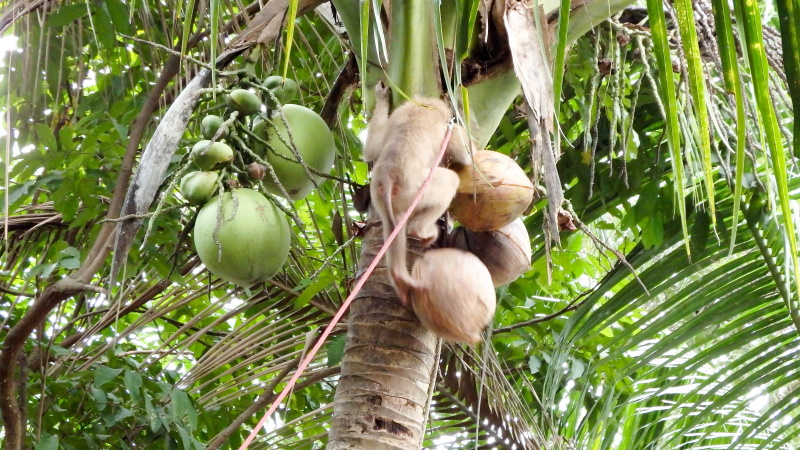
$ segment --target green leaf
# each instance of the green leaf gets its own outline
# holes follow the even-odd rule
[[[61,251],[62,254],[73,257],[74,258],[78,258],[78,260],[81,256],[80,253],[76,248],[72,247],[67,247],[67,248]]]
[[[796,0],[776,0],[777,16],[780,22],[783,64],[786,74],[785,80],[787,84],[792,101],[793,111],[793,117],[800,117],[800,6]],[[800,158],[800,121],[793,120],[794,126],[793,133],[793,153],[796,158]]]
[[[192,443],[193,443],[192,439],[190,435],[184,428],[179,425],[178,424],[177,428],[179,435],[180,435],[184,450],[188,450],[188,449],[192,448]]]
[[[726,90],[733,94],[736,110],[736,119],[734,124],[737,138],[736,149],[734,201],[732,215],[732,228],[730,249],[731,253],[736,242],[736,234],[738,227],[739,214],[743,188],[743,178],[745,170],[746,134],[746,125],[743,94],[742,90],[738,64],[738,57],[733,36],[730,7],[727,0],[712,0],[712,9],[714,16]]]
[[[36,444],[33,450],[57,450],[59,447],[59,437],[56,435],[51,435],[44,432]]]
[[[120,408],[117,412],[113,417],[114,424],[115,423],[117,423],[129,417],[131,417],[135,414],[134,411],[126,408]]]
[[[74,141],[75,133],[73,127],[68,125],[64,125],[58,132],[58,141],[64,151],[72,151],[76,149],[76,144]]]
[[[286,19],[287,34],[286,38],[285,47],[284,67],[283,68],[282,77],[286,78],[288,74],[288,70],[290,61],[290,57],[293,44],[294,34],[299,0],[289,0],[288,13]],[[369,4],[369,1],[363,0],[365,4]]]
[[[145,407],[147,418],[150,428],[152,432],[156,432],[160,429],[163,424],[158,411],[153,405],[151,400],[149,396],[144,396],[145,403]]]
[[[571,5],[570,0],[560,0],[557,42],[555,58],[555,62],[553,70],[555,111],[559,111],[561,103],[561,94],[563,86],[563,78],[565,67],[566,49],[568,37],[569,25],[569,20]],[[556,139],[560,139],[560,134],[556,132]]]
[[[531,374],[535,374],[539,372],[541,365],[542,364],[541,359],[536,356],[531,356],[528,360],[528,367]]]
[[[185,55],[187,52],[187,47],[191,34],[191,30],[193,21],[188,19],[189,18],[194,16],[194,12],[196,7],[196,0],[187,0],[187,7],[185,17],[186,18],[183,22],[182,34],[181,43],[181,55]],[[212,47],[212,51],[214,51],[216,47]],[[131,12],[134,10],[132,8]]]
[[[116,44],[114,28],[110,14],[104,3],[102,6],[94,8],[93,20],[92,21],[97,38],[102,46],[109,51],[115,49]]]
[[[66,258],[59,260],[58,265],[63,268],[69,270],[74,270],[79,268],[81,264],[80,259],[76,258]]]
[[[370,16],[370,2],[368,1],[362,0],[360,10],[359,8],[360,28],[360,57],[359,66],[364,73],[366,72],[367,62],[369,58],[368,49],[369,42]],[[366,77],[361,77],[362,81],[362,91],[366,91]]]
[[[27,279],[31,279],[36,276],[49,277],[53,270],[57,267],[57,263],[46,263],[42,264],[38,264],[31,269],[27,275]]]
[[[29,181],[9,189],[9,208],[12,212],[16,207],[15,203],[32,192],[32,188],[33,188],[39,184],[36,180],[29,180]],[[0,196],[0,205],[5,205],[5,200],[4,196]]]
[[[113,369],[107,366],[99,365],[101,366],[96,366],[94,374],[94,383],[95,387],[99,388],[111,381],[115,379],[125,369]]]
[[[140,373],[134,371],[126,370],[124,377],[124,384],[127,390],[130,394],[132,399],[137,400],[140,398],[140,389],[143,384],[143,379]]]
[[[170,393],[171,402],[176,419],[176,422],[181,421],[184,416],[188,417],[188,422],[191,430],[196,429],[197,423],[197,413],[189,397],[185,391],[178,389],[173,389]]]
[[[688,67],[689,76],[688,76],[690,91],[694,101],[695,112],[697,116],[699,128],[698,132],[701,144],[703,170],[710,212],[711,223],[716,223],[714,185],[711,162],[711,144],[710,139],[711,133],[707,105],[707,97],[704,74],[700,54],[697,33],[695,27],[694,11],[691,0],[675,0],[675,6],[678,24]]]
[[[55,151],[58,149],[57,142],[52,130],[49,127],[42,123],[37,123],[33,125],[35,126],[37,136],[43,148],[50,151]]]
[[[294,305],[297,307],[302,307],[307,305],[311,299],[321,291],[332,284],[336,280],[331,274],[327,274],[321,276],[298,296],[294,301]]]
[[[91,394],[94,399],[96,403],[96,407],[99,412],[105,410],[108,405],[108,399],[105,391],[99,388],[91,387],[90,390]]]
[[[128,35],[130,34],[130,29],[129,12],[127,6],[120,0],[106,0],[105,5],[111,18],[114,27],[117,32]]]
[[[345,335],[341,335],[331,340],[327,347],[328,366],[333,367],[339,364],[343,356],[345,345],[347,340]]]
[[[88,16],[89,12],[89,6],[85,3],[73,3],[69,4],[63,5],[57,10],[46,18],[46,25],[50,27],[61,27],[69,24],[83,17]]]
[[[685,187],[683,159],[681,152],[681,130],[679,122],[676,102],[675,83],[672,70],[671,57],[666,21],[662,2],[658,0],[647,0],[647,5],[652,31],[653,46],[658,66],[659,94],[665,103],[666,111],[665,121],[667,140],[670,151],[672,167],[674,176],[674,188],[678,203],[678,207],[684,239],[685,248],[687,255],[691,255],[690,250],[685,198]]]
[[[794,316],[798,316],[798,311],[795,300],[800,293],[800,260],[798,256],[797,236],[795,230],[788,189],[788,170],[786,164],[787,156],[782,144],[782,140],[779,123],[775,113],[770,94],[769,64],[764,50],[765,44],[763,39],[761,15],[757,3],[744,0],[737,0],[742,16],[748,50],[747,54],[752,70],[754,89],[760,122],[762,122],[773,170],[781,212],[780,222],[785,230],[784,236],[789,246],[787,257],[791,262],[795,287],[793,297],[786,300],[787,306]]]

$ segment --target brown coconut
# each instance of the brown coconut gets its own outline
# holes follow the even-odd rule
[[[474,255],[463,250],[452,248],[442,248],[429,251],[416,261],[411,274],[417,285],[412,291],[411,298],[413,309],[422,324],[440,337],[449,341],[472,344],[481,341],[481,333],[493,318],[496,304],[496,297],[490,273],[484,264]]]
[[[448,246],[465,250],[477,256],[487,268],[491,276],[494,286],[499,286],[511,283],[530,268],[532,252],[530,240],[527,230],[520,217],[509,224],[496,231],[477,232],[464,227],[457,227],[448,237]]]
[[[521,216],[531,203],[534,191],[532,183],[524,172],[513,159],[501,153],[489,150],[475,151],[473,168],[468,166],[459,170],[460,184],[450,209],[455,218],[465,226],[476,231],[487,231],[498,230]]]

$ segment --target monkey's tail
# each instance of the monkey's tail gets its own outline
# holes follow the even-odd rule
[[[403,305],[408,306],[417,284],[408,272],[406,258],[407,247],[406,226],[404,225],[398,232],[392,244],[387,249],[386,255],[387,263],[394,286]],[[384,242],[387,242],[389,236],[396,226],[397,222],[395,218],[392,200],[395,186],[393,180],[388,179],[383,186],[382,194],[383,198],[383,202],[387,209],[386,213],[387,223],[383,223],[383,230]]]

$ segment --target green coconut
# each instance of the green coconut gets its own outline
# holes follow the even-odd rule
[[[322,173],[328,173],[332,169],[336,150],[334,139],[327,125],[321,117],[313,111],[300,105],[288,104],[282,107],[280,111],[285,116],[291,130],[294,145],[306,165]],[[323,177],[312,173],[313,181],[309,177],[307,171],[298,163],[293,151],[282,142],[290,142],[289,134],[279,114],[276,114],[271,120],[277,129],[269,127],[268,145],[274,150],[267,153],[267,159],[288,194],[290,199],[295,201],[304,198],[314,187],[314,183],[318,184],[322,182]],[[269,176],[264,181],[267,190],[276,195],[284,195],[280,189]],[[283,141],[279,138],[278,134],[283,137]],[[277,156],[276,152],[284,157]]]
[[[280,104],[285,104],[297,98],[299,92],[299,88],[297,84],[294,80],[288,78],[284,78],[280,76],[270,76],[263,81],[263,86],[271,91]],[[267,98],[267,104],[272,110],[278,106],[273,103],[271,98]]]
[[[247,115],[255,114],[261,110],[262,102],[256,94],[245,89],[234,89],[230,94],[225,97],[226,105],[242,114]]]
[[[196,250],[203,264],[214,274],[222,279],[244,287],[269,279],[281,269],[289,253],[291,235],[289,226],[284,216],[265,196],[253,190],[242,188],[223,193],[221,203],[218,196],[213,198],[200,210],[194,228],[193,236]],[[222,210],[221,218],[222,224],[216,232],[220,202]]]
[[[268,137],[268,125],[267,121],[259,117],[254,120],[251,127],[251,132],[256,136],[266,141]],[[266,145],[251,138],[250,141],[251,143],[250,148],[257,154],[263,158],[266,154],[267,150]]]
[[[215,115],[207,115],[201,122],[201,132],[204,137],[209,140],[213,138],[218,130],[221,126],[224,120],[220,117]],[[223,132],[221,136],[222,137],[226,136],[228,132]]]
[[[219,177],[218,172],[208,171],[193,171],[182,177],[179,187],[181,194],[189,203],[197,205],[205,204],[214,194],[217,189],[217,181]]]
[[[222,168],[231,162],[234,156],[233,150],[227,145],[221,142],[216,142],[212,144],[210,140],[201,140],[193,146],[191,153],[192,159],[199,168],[203,170],[214,170]]]

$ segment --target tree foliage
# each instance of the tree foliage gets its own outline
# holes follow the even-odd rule
[[[410,21],[403,30],[381,28],[377,2],[326,4],[308,13],[314,2],[268,1],[282,12],[299,5],[296,19],[263,23],[260,2],[100,2],[1,2],[0,25],[5,46],[0,84],[3,99],[3,238],[0,284],[0,336],[3,360],[15,363],[0,369],[5,446],[14,448],[8,410],[21,415],[23,445],[40,449],[163,446],[190,448],[238,447],[343,301],[358,276],[359,247],[368,219],[354,207],[369,170],[360,159],[372,84],[385,75],[378,67],[388,57],[405,60],[402,45],[383,50],[391,35],[412,41],[420,23]],[[800,190],[794,117],[797,49],[790,2],[776,2],[787,15],[779,24],[769,3],[734,2],[732,15],[721,14],[722,2],[677,2],[675,15],[670,4],[652,1],[590,26],[587,17],[606,2],[591,2],[562,21],[554,11],[536,21],[539,30],[549,27],[557,78],[553,140],[560,183],[578,231],[563,231],[547,256],[547,197],[539,199],[525,221],[535,251],[530,271],[498,292],[498,310],[484,345],[473,348],[442,344],[423,447],[593,448],[604,449],[746,448],[787,449],[800,445],[796,354],[798,342],[797,213]],[[111,280],[113,234],[135,166],[163,117],[192,79],[217,62],[211,81],[215,89],[283,73],[300,83],[300,103],[322,114],[334,133],[338,152],[332,176],[304,200],[284,203],[293,232],[289,261],[273,280],[245,290],[208,274],[196,256],[189,233],[196,213],[174,189],[188,150],[200,137],[200,119],[225,103],[215,90],[204,90],[153,203],[115,280]],[[443,3],[431,19],[438,60],[449,70],[449,98],[478,102],[476,120],[491,124],[492,107],[501,104],[494,127],[476,129],[490,148],[512,156],[531,175],[536,161],[521,95],[509,108],[500,95],[518,82],[497,76],[499,88],[460,90],[458,82],[493,76],[467,63],[494,58],[504,29],[487,19],[486,2],[463,0]],[[257,441],[262,447],[319,448],[327,442],[336,382],[347,336],[339,325]],[[403,86],[414,86],[416,63],[389,72]],[[257,42],[274,25],[277,42]]]

